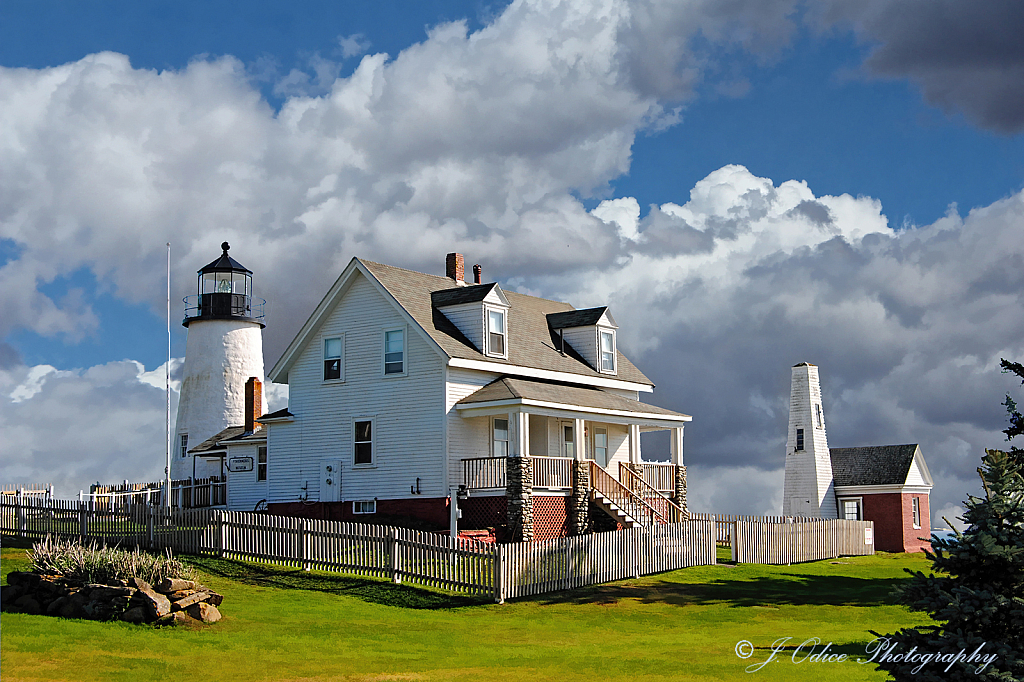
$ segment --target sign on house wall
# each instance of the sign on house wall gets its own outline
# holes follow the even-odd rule
[[[233,457],[228,460],[228,470],[233,473],[242,472],[249,472],[253,471],[253,457]]]

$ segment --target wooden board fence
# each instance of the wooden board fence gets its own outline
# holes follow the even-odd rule
[[[874,553],[873,522],[831,519],[814,520],[783,523],[752,521],[738,521],[734,523],[733,559],[739,563],[786,564],[835,558],[841,556],[869,555]]]

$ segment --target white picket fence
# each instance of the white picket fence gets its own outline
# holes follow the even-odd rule
[[[490,597],[502,603],[505,599],[567,589],[688,567],[715,564],[715,540],[712,522],[701,520],[552,540],[499,545],[434,533],[375,525],[306,519],[212,509],[169,509],[140,504],[121,510],[72,500],[0,501],[0,533],[35,538],[51,535],[154,549],[170,548],[179,553],[207,555],[379,577]]]
[[[840,556],[874,555],[874,537],[873,522],[835,519],[816,519],[781,523],[756,521],[735,521],[732,548],[732,559],[738,563],[787,564],[836,558]]]

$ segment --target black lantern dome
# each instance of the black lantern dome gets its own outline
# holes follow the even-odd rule
[[[223,252],[220,257],[197,271],[198,275],[198,293],[194,296],[186,297],[185,319],[182,324],[187,327],[192,320],[231,319],[258,322],[262,326],[264,300],[252,298],[252,272],[228,255],[229,243],[224,241],[221,245]]]

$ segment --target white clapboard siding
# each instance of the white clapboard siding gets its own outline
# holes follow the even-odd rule
[[[592,368],[596,370],[598,365],[598,350],[597,340],[598,328],[594,325],[590,326],[566,328],[560,331],[564,341],[576,351]]]
[[[336,306],[302,352],[289,374],[290,398],[289,411],[295,416],[295,422],[270,424],[269,471],[269,502],[319,501],[320,468],[324,460],[342,461],[341,499],[397,499],[413,497],[410,491],[418,476],[423,497],[440,497],[446,494],[444,435],[444,360],[434,346],[362,275],[357,275]],[[405,376],[383,376],[383,330],[400,327],[405,329]],[[374,418],[374,467],[354,468],[353,419],[359,417]],[[323,339],[344,334],[343,382],[323,382]]]
[[[252,444],[230,445],[227,450],[227,459],[245,457],[252,458],[252,471],[245,471],[227,472],[228,483],[227,488],[227,509],[247,511],[253,510],[256,504],[267,499],[268,491],[268,481],[257,481],[258,469],[258,444]],[[269,467],[269,447],[268,449],[268,469]]]
[[[458,368],[448,368],[447,373],[445,407],[447,423],[448,478],[450,486],[462,484],[462,459],[491,456],[490,417],[462,418],[455,407],[457,402],[498,378],[498,374]]]
[[[482,301],[478,301],[437,308],[441,313],[461,331],[480,353],[484,352],[484,305]]]

